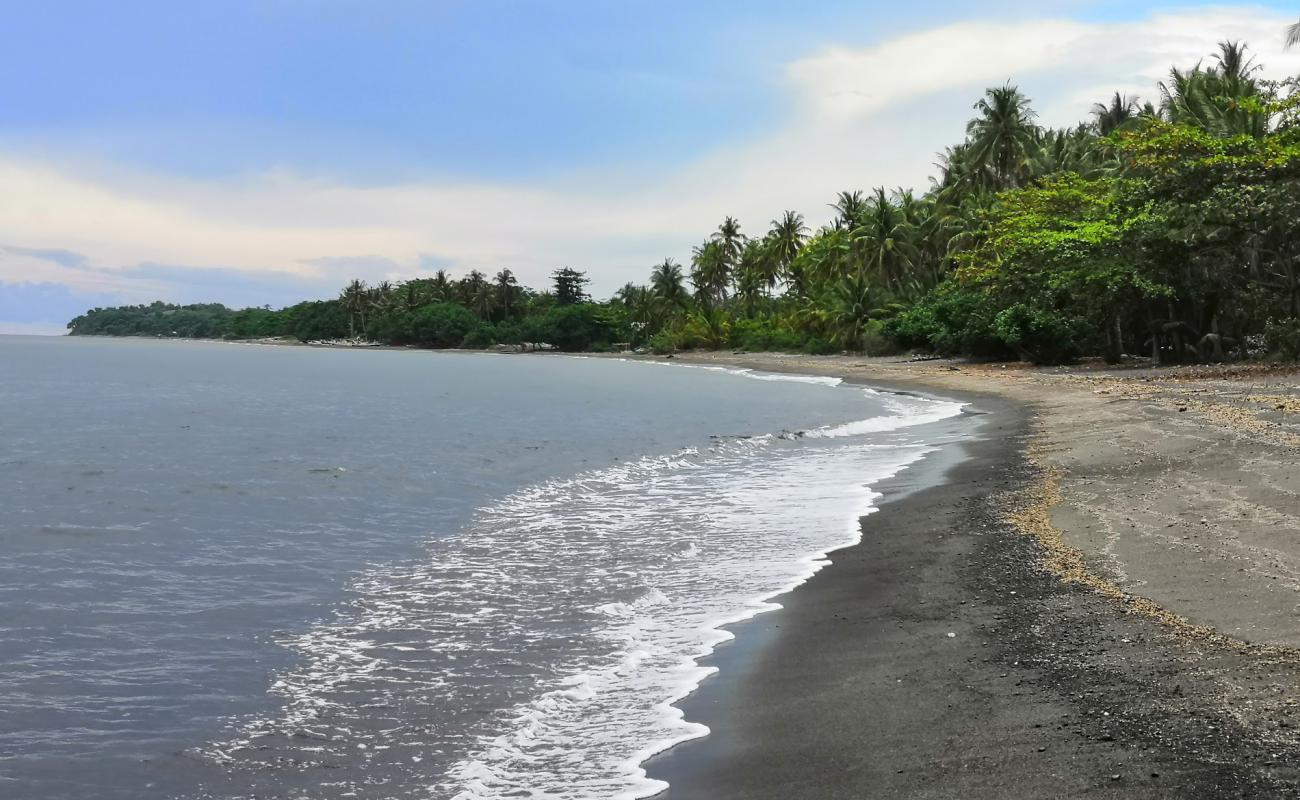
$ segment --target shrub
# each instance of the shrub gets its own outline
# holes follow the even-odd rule
[[[994,319],[999,311],[983,293],[958,287],[951,282],[942,284],[919,301],[916,305],[884,323],[881,333],[903,349],[922,349],[948,356],[962,354],[980,357],[1004,357],[1009,354],[1007,343],[994,331]]]
[[[495,331],[492,326],[484,324],[480,324],[464,337],[461,346],[470,349],[485,349],[497,343]]]
[[[1000,312],[995,319],[994,328],[998,337],[1028,360],[1042,365],[1070,363],[1078,357],[1085,330],[1078,320],[1051,309],[1036,308],[1025,304],[1017,304]]]
[[[1269,353],[1291,360],[1300,359],[1300,320],[1294,319],[1281,320],[1269,319],[1266,324],[1264,337],[1266,346]]]
[[[459,305],[448,303],[435,303],[402,315],[408,322],[401,334],[420,345],[438,348],[459,347],[472,330],[479,326],[479,322],[470,311]]]

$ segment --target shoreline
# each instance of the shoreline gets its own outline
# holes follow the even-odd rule
[[[1036,369],[1023,365],[774,354],[690,353],[670,363],[832,377],[885,390],[976,400],[1003,432],[970,444],[971,458],[933,486],[902,488],[914,470],[905,470],[874,513],[864,517],[862,542],[831,554],[831,565],[777,601],[785,608],[727,628],[737,635],[700,663],[729,665],[677,705],[713,731],[644,761],[649,778],[671,780],[667,798],[916,796],[1051,797],[1081,793],[1119,797],[1300,797],[1300,627],[1293,624],[1300,601],[1300,475],[1293,453],[1300,444],[1300,373],[1294,365]],[[934,646],[924,625],[969,620],[969,634]],[[605,357],[665,363],[657,357],[605,353]]]
[[[1102,574],[1106,561],[1085,550],[1068,492],[1077,475],[1066,475],[1064,498],[1045,503],[1040,495],[1067,444],[1051,433],[1062,394],[1103,405],[1148,377],[1080,376],[1077,372],[1025,378],[1046,383],[1029,390],[997,367],[935,363],[882,365],[884,360],[692,353],[678,363],[833,376],[884,389],[954,397],[987,413],[961,464],[917,464],[880,486],[880,510],[863,518],[861,543],[831,554],[831,565],[777,601],[784,608],[729,628],[736,636],[700,663],[722,668],[677,706],[688,721],[706,724],[711,733],[656,755],[643,764],[649,777],[670,783],[662,799],[902,796],[1055,797],[1082,794],[1117,797],[1300,797],[1297,701],[1285,687],[1300,685],[1300,669],[1287,648],[1226,635],[1204,636],[1203,628],[1114,582],[1119,596],[1105,594],[1079,577],[1048,569],[1053,552],[1020,521],[1029,513],[1069,528],[1055,532],[1086,568]],[[1170,384],[1204,378],[1165,373],[1156,379]],[[1137,402],[1160,408],[1162,400],[1148,396]],[[1162,613],[1133,608],[1141,599]],[[936,635],[945,626],[958,636]]]

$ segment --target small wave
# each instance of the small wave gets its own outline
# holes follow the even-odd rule
[[[652,754],[709,731],[673,707],[713,671],[697,663],[731,635],[721,627],[778,607],[771,599],[803,582],[828,563],[826,553],[859,540],[858,518],[874,509],[871,484],[901,470],[930,450],[904,429],[958,413],[959,404],[890,396],[876,430],[839,426],[793,440],[770,436],[718,440],[709,446],[631,461],[529,487],[481,508],[466,529],[432,543],[426,559],[366,569],[350,586],[354,597],[332,620],[280,640],[299,655],[299,665],[278,675],[272,690],[285,704],[277,713],[240,722],[230,739],[206,749],[207,757],[230,764],[282,769],[287,755],[304,749],[293,737],[311,735],[311,763],[350,763],[392,780],[387,796],[489,800],[521,796],[573,800],[647,797],[664,787],[647,778],[641,764]],[[392,709],[419,709],[407,717]]]
[[[965,404],[953,401],[917,397],[889,396],[868,388],[865,393],[878,397],[891,413],[843,424],[806,431],[802,435],[812,438],[835,438],[856,436],[893,431],[903,428],[933,423],[956,416],[961,413]]]

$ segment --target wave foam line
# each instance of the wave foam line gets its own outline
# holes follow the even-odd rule
[[[598,797],[640,798],[663,789],[640,766],[649,755],[708,732],[672,706],[713,672],[697,662],[732,635],[719,628],[778,607],[771,599],[802,583],[827,563],[826,553],[859,541],[858,518],[874,509],[871,485],[922,457],[930,448],[910,433],[914,427],[960,406],[891,396],[891,412],[868,437],[850,433],[787,440],[770,436],[724,441],[662,457],[646,458],[528,487],[482,509],[464,530],[430,542],[425,559],[366,568],[351,584],[352,598],[331,619],[281,640],[299,656],[297,666],[278,675],[271,692],[284,700],[279,712],[241,722],[229,741],[209,747],[203,755],[223,763],[266,771],[346,766],[383,785],[384,796],[481,800],[522,796],[576,800]]]

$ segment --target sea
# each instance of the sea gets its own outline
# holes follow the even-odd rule
[[[0,336],[0,797],[21,800],[261,798],[593,799],[650,797],[664,788],[641,770],[648,756],[708,731],[673,707],[711,673],[696,662],[732,635],[722,627],[777,607],[772,599],[811,577],[833,550],[858,541],[860,517],[873,511],[877,484],[944,446],[935,424],[962,414],[959,402],[878,391],[828,378],[606,358],[296,347],[160,340]]]

